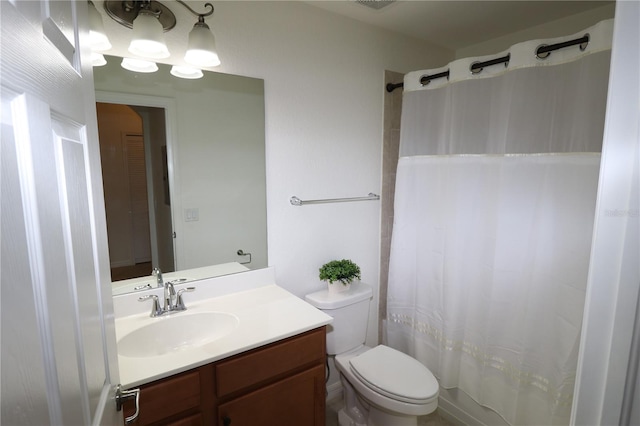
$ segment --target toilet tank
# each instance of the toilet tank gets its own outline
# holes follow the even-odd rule
[[[345,352],[364,344],[366,336],[370,300],[372,296],[372,287],[366,284],[360,282],[352,284],[348,291],[340,292],[330,292],[326,289],[305,296],[305,300],[309,303],[332,317],[333,321],[327,328],[327,336],[326,341],[328,354],[333,355]]]

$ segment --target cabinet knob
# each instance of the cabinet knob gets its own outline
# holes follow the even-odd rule
[[[227,416],[224,416],[222,420],[223,422],[223,426],[230,426],[231,424],[231,418]]]

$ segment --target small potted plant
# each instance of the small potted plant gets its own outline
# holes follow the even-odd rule
[[[323,265],[319,270],[319,278],[328,283],[328,288],[330,292],[339,292],[348,290],[353,280],[361,280],[361,272],[359,266],[352,261],[347,259],[340,260],[333,260]],[[335,285],[334,282],[338,282]]]

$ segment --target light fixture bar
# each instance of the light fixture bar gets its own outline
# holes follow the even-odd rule
[[[210,16],[214,13],[214,8],[212,4],[210,3],[205,3],[204,6],[209,8],[211,9],[207,12],[203,13],[199,13],[194,10],[182,0],[175,0],[189,10],[191,13],[197,16],[202,18]]]
[[[167,32],[176,26],[176,19],[171,10],[158,1],[150,0],[105,0],[103,4],[108,16],[123,26],[133,29],[133,36],[128,51],[137,56],[149,59],[160,59],[169,57],[170,53],[166,45],[162,32]],[[214,67],[220,64],[215,41],[215,36],[205,21],[205,17],[211,16],[214,12],[214,6],[210,3],[204,3],[204,7],[210,9],[203,13],[198,13],[182,0],[175,1],[187,9],[199,19],[189,34],[188,44],[185,56],[185,62],[196,67]]]
[[[134,0],[130,1],[124,0],[104,0],[104,9],[110,17],[120,24],[129,28],[133,28],[133,22],[138,15],[139,11],[148,4],[148,9],[155,13],[163,27],[163,31],[167,32],[176,26],[176,18],[172,11],[161,3],[157,1],[144,1]]]

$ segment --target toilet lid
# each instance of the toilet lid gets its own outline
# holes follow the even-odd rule
[[[383,345],[379,345],[350,360],[351,371],[366,385],[377,392],[394,399],[411,403],[425,403],[437,396],[438,392],[438,383],[431,372],[417,360],[399,351]]]

